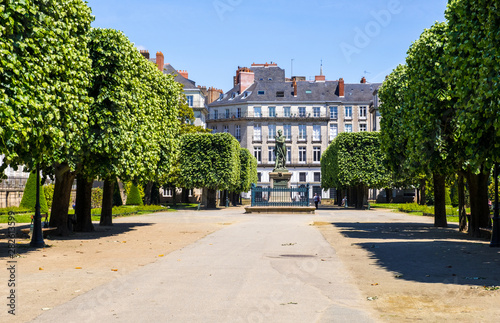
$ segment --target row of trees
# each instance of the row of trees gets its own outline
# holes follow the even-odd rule
[[[3,4],[0,19],[0,153],[5,154],[3,169],[8,166],[25,165],[32,170],[39,166],[45,175],[53,175],[56,179],[50,225],[58,228],[59,234],[68,235],[67,216],[72,183],[77,179],[76,205],[77,231],[92,231],[91,212],[91,190],[94,177],[104,181],[101,225],[111,225],[112,199],[116,178],[146,185],[150,193],[153,183],[163,184],[177,178],[182,183],[192,183],[180,177],[185,170],[182,151],[179,158],[180,133],[200,130],[186,125],[192,121],[192,113],[187,112],[181,84],[175,82],[172,75],[166,75],[142,56],[123,33],[112,29],[91,28],[91,9],[81,0],[27,0],[22,2],[10,1]],[[231,143],[231,158],[219,151],[218,157],[230,160],[210,159],[219,167],[240,168],[235,142],[223,136],[224,140]],[[237,189],[239,172],[232,176],[226,187]],[[213,187],[212,183],[195,182],[198,187]],[[217,149],[225,145],[216,143],[206,149]]]
[[[464,230],[466,223],[464,189],[464,178],[467,182],[470,196],[471,216],[468,228],[470,236],[481,236],[480,228],[490,225],[488,202],[488,180],[493,163],[499,161],[499,143],[497,139],[500,129],[498,102],[500,98],[499,75],[500,37],[498,33],[500,25],[498,6],[486,6],[483,2],[475,0],[451,0],[446,11],[447,22],[434,24],[430,29],[426,29],[417,41],[413,43],[408,51],[405,65],[400,65],[387,77],[379,91],[381,116],[381,143],[387,157],[388,168],[397,176],[397,180],[408,183],[418,183],[430,176],[434,182],[435,226],[446,226],[445,193],[445,182],[447,177],[458,175],[458,190],[461,222],[460,227]]]

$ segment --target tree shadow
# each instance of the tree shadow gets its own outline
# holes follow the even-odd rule
[[[361,242],[353,244],[366,250],[370,256],[378,265],[387,270],[395,273],[395,277],[405,280],[426,283],[437,283],[463,285],[490,286],[500,286],[500,248],[490,248],[487,241],[474,239],[463,233],[458,232],[455,225],[450,228],[435,228],[431,226],[419,223],[333,223],[345,237],[350,238],[361,239]]]
[[[46,245],[50,246],[52,241],[59,240],[90,240],[115,236],[135,230],[140,227],[149,226],[153,225],[153,223],[116,223],[111,226],[103,226],[95,225],[95,231],[91,232],[75,232],[69,236],[62,237],[60,236],[49,236],[44,239]],[[16,225],[16,231],[19,234],[16,236],[15,253],[20,255],[23,254],[40,249],[41,248],[33,248],[29,246],[29,239],[25,239],[26,235],[23,236],[19,233],[21,229],[30,228],[30,224]],[[8,258],[12,249],[12,245],[9,242],[9,233],[8,228],[0,229],[0,258]]]

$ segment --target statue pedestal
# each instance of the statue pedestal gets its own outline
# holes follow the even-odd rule
[[[287,172],[272,172],[268,175],[270,176],[271,188],[276,189],[286,189],[290,188],[290,180],[293,173]],[[269,203],[291,203],[292,199],[290,195],[290,192],[286,192],[274,191],[269,198]]]

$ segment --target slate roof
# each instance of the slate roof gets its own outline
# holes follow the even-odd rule
[[[327,81],[323,82],[307,81],[297,81],[297,96],[293,97],[293,82],[286,82],[284,70],[278,67],[254,67],[250,68],[255,72],[255,80],[253,84],[242,93],[238,93],[239,85],[224,94],[223,100],[217,100],[209,105],[211,107],[246,103],[250,101],[254,103],[263,102],[316,102],[320,103],[331,102],[343,102],[347,103],[364,102],[369,102],[373,100],[373,93],[377,88],[381,86],[381,83],[344,83],[344,90],[345,94],[343,98],[338,96],[338,87],[339,81]],[[277,97],[277,91],[283,91],[284,97]]]
[[[163,73],[166,74],[170,74],[175,75],[174,80],[184,85],[184,89],[197,89],[195,82],[180,75],[178,71],[177,70],[173,68],[173,66],[169,64],[165,64],[164,70]]]

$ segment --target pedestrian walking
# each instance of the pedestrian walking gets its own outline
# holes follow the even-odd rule
[[[316,209],[318,209],[318,204],[319,204],[321,200],[320,196],[316,193],[315,194],[313,199],[315,204]]]

